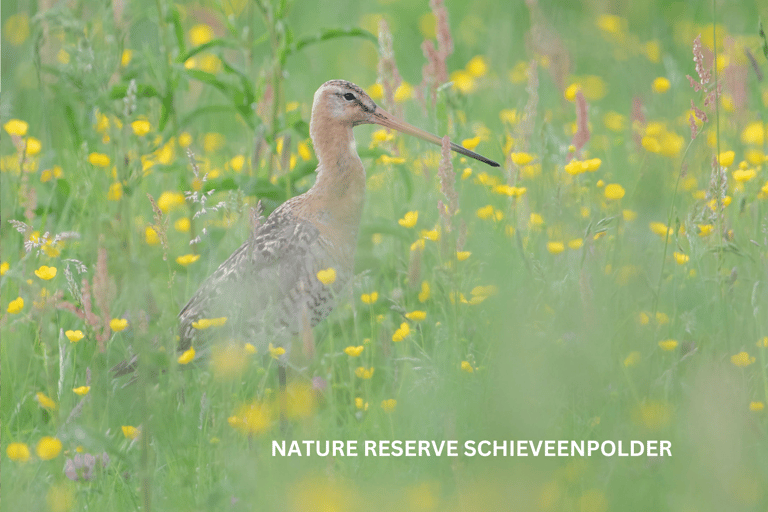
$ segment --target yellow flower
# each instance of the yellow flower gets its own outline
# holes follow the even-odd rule
[[[190,347],[189,349],[185,351],[179,356],[177,360],[178,364],[183,365],[189,364],[190,362],[194,360],[196,353],[194,347]]]
[[[617,200],[623,198],[625,194],[625,190],[621,185],[617,184],[607,184],[604,190],[604,194],[607,199],[613,200]]]
[[[547,243],[547,249],[551,254],[556,255],[562,253],[565,249],[565,245],[561,242],[557,242],[551,241]]]
[[[355,371],[355,375],[359,378],[365,380],[371,379],[373,375],[374,371],[374,368],[367,369],[363,367],[358,367]]]
[[[368,402],[364,402],[363,398],[359,397],[355,397],[355,405],[357,409],[363,410],[367,410],[369,405]]]
[[[41,438],[36,447],[36,452],[39,458],[43,460],[50,460],[56,458],[60,453],[62,449],[62,443],[58,438],[47,436]]]
[[[122,331],[126,329],[128,325],[128,321],[125,319],[114,318],[110,320],[110,327],[113,332],[118,332]]]
[[[662,148],[660,143],[657,138],[652,136],[646,135],[642,137],[641,142],[642,147],[648,151],[654,153],[660,153]]]
[[[312,154],[308,143],[303,141],[298,143],[297,147],[297,151],[302,160],[307,161],[312,158]]]
[[[740,169],[733,172],[733,177],[735,181],[740,182],[745,182],[750,180],[756,177],[757,173],[755,169]]]
[[[245,352],[249,354],[253,355],[257,354],[258,351],[254,345],[250,343],[245,343],[244,348]]]
[[[728,167],[732,165],[735,157],[735,151],[726,151],[719,154],[718,161],[720,165],[724,167]]]
[[[121,67],[125,67],[130,63],[132,59],[133,51],[130,49],[124,49],[121,56]]]
[[[13,461],[20,462],[25,462],[29,460],[30,456],[30,451],[28,446],[24,443],[13,442],[7,445],[6,453],[9,459]]]
[[[149,133],[151,126],[148,120],[144,119],[139,119],[132,122],[131,125],[133,131],[137,136],[142,137]]]
[[[384,154],[380,156],[378,161],[383,164],[387,165],[388,164],[400,164],[405,163],[406,159],[402,157],[395,157],[388,155]]]
[[[9,304],[7,308],[7,312],[11,314],[17,314],[23,309],[24,305],[24,301],[22,297],[17,297],[16,299],[12,300]]]
[[[626,117],[619,113],[614,111],[608,111],[603,117],[603,122],[606,127],[610,130],[617,133],[623,132],[626,128]]]
[[[366,304],[372,304],[376,302],[378,298],[378,292],[372,292],[369,294],[362,294],[361,297],[362,302]]]
[[[665,351],[671,351],[675,349],[678,345],[677,341],[673,339],[667,339],[669,340],[660,341],[658,344],[661,349]]]
[[[670,404],[663,401],[651,400],[647,400],[637,407],[633,415],[636,421],[649,430],[658,430],[669,424],[673,412]]]
[[[541,226],[544,224],[544,220],[542,216],[540,214],[536,213],[531,213],[529,219],[529,226],[532,228],[536,228]]]
[[[764,409],[765,405],[763,402],[759,401],[751,401],[749,405],[749,407],[750,411],[757,412],[761,411]]]
[[[182,217],[174,222],[174,229],[180,232],[184,232],[185,233],[190,231],[191,225],[190,219],[186,217]]]
[[[425,311],[416,310],[405,314],[405,317],[410,320],[415,321],[423,321],[426,317],[427,315]]]
[[[474,372],[474,368],[472,366],[468,361],[464,360],[465,361],[462,361],[460,366],[462,371],[464,371],[468,373],[472,373]]]
[[[57,406],[56,402],[42,392],[36,392],[36,398],[40,406],[46,409],[52,410],[56,410],[58,406]]]
[[[651,40],[646,43],[644,49],[648,60],[654,63],[659,63],[661,56],[661,49],[660,44],[658,40]]]
[[[764,145],[765,133],[762,121],[754,121],[745,127],[741,134],[741,139],[744,144],[748,144],[760,146]]]
[[[714,228],[715,227],[711,224],[700,224],[698,225],[699,231],[699,233],[698,233],[700,237],[705,237],[709,235],[713,232]]]
[[[193,328],[200,330],[207,329],[211,327],[219,327],[224,325],[227,321],[227,317],[221,317],[217,318],[211,318],[213,319],[205,318],[200,319],[192,323]]]
[[[88,161],[93,165],[99,167],[108,167],[111,161],[108,155],[101,153],[93,152],[88,156]]]
[[[353,357],[359,357],[362,352],[365,346],[361,345],[359,346],[349,346],[344,349],[344,351],[348,356]]]
[[[682,265],[686,263],[690,260],[690,257],[686,254],[675,251],[673,254],[674,260],[675,258],[676,263]]]
[[[476,213],[477,217],[484,220],[487,219],[492,218],[494,214],[494,207],[491,205],[486,205],[486,206],[479,208]]]
[[[512,197],[519,197],[527,192],[527,187],[518,187],[507,185],[497,185],[493,187],[493,192],[502,195],[506,195]]]
[[[386,399],[381,402],[381,406],[384,411],[388,413],[393,411],[396,407],[397,403],[396,399]]]
[[[178,142],[180,147],[185,148],[191,145],[192,141],[192,136],[187,132],[183,132],[179,135]]]
[[[121,428],[122,432],[126,438],[132,440],[137,438],[141,434],[141,429],[133,426],[127,425],[122,425]]]
[[[115,182],[110,185],[107,196],[108,201],[118,201],[122,198],[123,192],[123,185],[119,182]]]
[[[576,250],[580,249],[583,245],[583,239],[581,238],[577,238],[569,241],[567,245],[570,249],[575,250]]]
[[[84,336],[83,332],[80,330],[66,330],[65,335],[69,340],[71,343],[75,343],[81,340]]]
[[[764,348],[768,348],[768,336],[762,338],[757,341],[756,346]]]
[[[33,156],[39,154],[42,148],[41,142],[37,139],[33,137],[28,137],[26,140],[26,150],[27,154]]]
[[[28,123],[24,121],[16,119],[11,119],[3,125],[4,130],[10,135],[15,136],[22,137],[26,135],[28,128]]]
[[[319,281],[323,284],[327,286],[333,284],[336,279],[336,272],[334,268],[329,268],[327,269],[321,270],[317,272],[317,277]]]
[[[622,33],[625,20],[619,16],[608,14],[602,14],[596,19],[596,24],[599,29],[609,34],[618,35]]]
[[[652,86],[653,90],[657,93],[662,94],[668,91],[671,85],[669,80],[664,77],[657,77],[653,82]]]
[[[577,92],[582,89],[581,84],[577,83],[573,83],[568,86],[564,92],[564,98],[572,103],[575,99]]]
[[[468,251],[458,251],[456,254],[458,262],[459,261],[464,261],[470,257],[472,252]]]
[[[240,406],[233,416],[230,416],[227,420],[229,425],[245,434],[251,435],[255,434],[257,435],[269,430],[271,423],[271,418],[269,405],[255,401],[254,402]]]
[[[436,228],[432,230],[423,230],[419,233],[422,239],[426,239],[432,241],[440,241],[440,230]]]
[[[185,204],[185,199],[183,194],[179,192],[165,191],[160,196],[157,201],[157,204],[163,213],[167,213]]]
[[[187,254],[176,258],[177,263],[183,266],[187,266],[197,261],[201,255]]]
[[[471,74],[464,70],[458,70],[450,74],[450,80],[453,84],[453,88],[460,91],[465,94],[471,94],[476,88],[476,83],[474,78]]]
[[[50,267],[43,265],[34,272],[37,277],[44,280],[51,280],[56,276],[57,272],[57,267]]]
[[[625,367],[630,367],[635,366],[640,363],[641,357],[640,352],[636,351],[631,351],[625,359],[623,363]]]
[[[22,12],[8,17],[3,26],[3,36],[14,46],[20,46],[29,37],[30,31],[29,16],[25,13]]]
[[[399,225],[408,228],[412,228],[416,225],[418,218],[418,211],[408,211],[404,216],[404,217],[398,220]]]
[[[90,386],[79,386],[81,387],[77,387],[73,388],[73,392],[80,396],[83,396],[87,394],[90,390]]]
[[[419,301],[422,303],[426,302],[430,297],[430,287],[428,282],[427,281],[423,281],[421,285],[421,288],[419,293],[418,296]]]
[[[157,245],[161,242],[157,233],[153,228],[148,226],[145,230],[145,240],[148,245]]]
[[[755,362],[756,358],[754,356],[750,356],[745,350],[735,355],[731,356],[731,362],[735,365],[739,367],[745,367],[750,365]]]
[[[624,221],[629,222],[634,221],[637,217],[637,212],[632,210],[627,209],[623,209],[625,210],[622,210],[622,216]]]
[[[530,154],[522,152],[515,152],[510,154],[510,158],[515,165],[521,166],[526,165],[533,161],[535,157]]]
[[[392,337],[392,342],[401,342],[410,332],[410,326],[406,323],[401,323],[401,325],[395,332]]]
[[[397,103],[401,103],[411,98],[413,94],[413,89],[410,84],[406,82],[402,82],[396,89],[394,93],[394,99]]]
[[[284,348],[282,347],[275,347],[271,342],[268,347],[268,348],[270,355],[273,359],[277,359],[281,356],[286,352]]]
[[[189,39],[193,46],[198,46],[209,42],[214,38],[214,33],[211,27],[205,24],[197,24],[192,27],[189,32]]]
[[[245,164],[245,155],[237,155],[228,161],[228,165],[233,171],[237,172],[241,172]]]
[[[660,325],[665,325],[669,323],[669,316],[665,313],[661,312],[657,312],[656,315],[656,322]]]
[[[673,234],[673,229],[668,227],[664,224],[660,222],[650,222],[649,226],[652,232],[662,237]]]
[[[3,276],[9,270],[10,266],[8,262],[3,262],[1,263],[0,264],[0,276]]]
[[[487,72],[488,66],[483,56],[478,55],[474,57],[469,61],[465,67],[468,73],[474,77],[480,77],[484,76]]]
[[[461,145],[470,150],[474,150],[477,146],[481,140],[479,136],[475,136],[477,137],[466,139],[462,141]]]

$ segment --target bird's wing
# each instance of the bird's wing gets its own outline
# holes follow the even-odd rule
[[[291,213],[286,203],[272,213],[262,226],[206,279],[179,314],[180,326],[180,350],[188,349],[196,335],[193,323],[204,318],[234,315],[253,315],[267,305],[280,299],[298,281],[299,265],[292,263],[303,260],[319,238],[319,231],[311,223],[301,220]],[[241,317],[240,321],[251,320]]]

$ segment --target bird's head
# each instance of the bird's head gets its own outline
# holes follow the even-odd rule
[[[316,125],[310,128],[313,138],[321,130],[320,125],[326,125],[330,123],[351,127],[363,124],[376,124],[411,135],[438,145],[442,145],[442,140],[434,135],[398,119],[379,107],[361,88],[350,82],[342,80],[332,80],[325,83],[316,91],[314,98],[311,123]],[[461,146],[451,143],[452,150],[495,167],[499,164]]]

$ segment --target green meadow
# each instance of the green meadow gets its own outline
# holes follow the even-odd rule
[[[7,510],[332,511],[394,510],[649,511],[766,511],[768,501],[768,42],[760,27],[768,22],[765,2],[564,2],[291,0],[39,2],[2,1],[0,124],[0,314],[2,503]],[[177,314],[207,276],[250,236],[259,201],[264,215],[313,184],[317,159],[308,133],[313,93],[330,79],[349,79],[395,116],[499,162],[498,169],[456,154],[444,160],[439,147],[368,125],[355,128],[357,147],[366,169],[366,202],[357,246],[355,276],[327,320],[291,343],[286,391],[278,386],[277,360],[285,349],[266,340],[222,339],[203,354],[176,351]],[[116,378],[112,367],[137,354],[138,370]],[[573,444],[600,443],[590,454],[571,453]],[[325,441],[344,443],[345,451],[325,454]],[[223,316],[199,323],[214,334]],[[335,276],[330,268],[317,278],[330,284]]]

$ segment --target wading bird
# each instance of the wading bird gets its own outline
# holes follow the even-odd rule
[[[200,287],[180,312],[179,349],[184,352],[191,346],[200,346],[207,334],[199,329],[201,320],[226,317],[224,326],[211,330],[217,338],[226,330],[226,337],[249,341],[261,349],[269,343],[285,347],[292,337],[314,327],[330,313],[334,306],[334,298],[353,275],[354,258],[365,193],[365,170],[356,150],[353,127],[362,124],[377,124],[440,145],[440,138],[395,118],[377,106],[361,88],[347,81],[333,80],[325,83],[316,91],[311,112],[310,134],[318,161],[316,182],[308,191],[283,203],[251,235]],[[451,143],[452,150],[495,167],[499,164],[461,146]],[[285,355],[278,366],[280,387],[285,387]],[[320,279],[319,272],[336,275],[332,283],[330,278]]]

